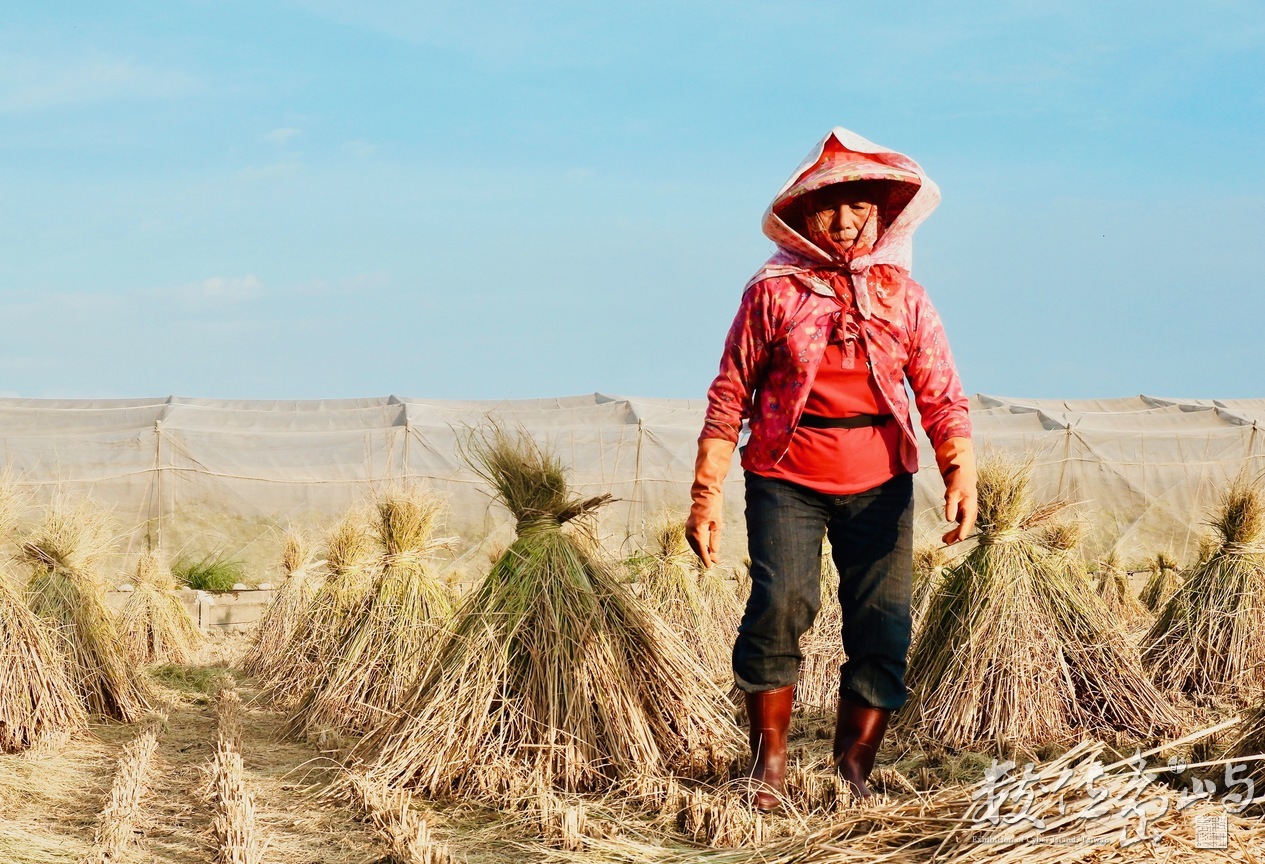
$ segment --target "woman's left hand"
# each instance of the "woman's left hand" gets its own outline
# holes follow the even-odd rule
[[[946,486],[945,501],[945,520],[951,522],[957,522],[956,526],[941,537],[946,546],[958,542],[970,536],[974,529],[978,508],[977,477],[972,441],[968,438],[956,437],[945,440],[936,451],[937,463]]]

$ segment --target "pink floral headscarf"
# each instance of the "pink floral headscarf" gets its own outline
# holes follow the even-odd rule
[[[892,299],[883,294],[889,289],[884,280],[871,272],[877,265],[892,265],[908,272],[912,266],[912,234],[940,202],[940,191],[914,160],[874,143],[841,127],[835,127],[820,141],[782,187],[764,214],[763,231],[779,248],[748,284],[775,276],[802,274],[814,282],[811,271],[823,269],[846,270],[852,277],[857,308],[863,317],[869,318],[875,301],[884,306]],[[834,256],[814,244],[788,221],[795,209],[794,202],[804,194],[833,184],[861,180],[881,180],[892,189],[886,201],[880,202],[881,222],[878,236],[871,249],[855,256]]]

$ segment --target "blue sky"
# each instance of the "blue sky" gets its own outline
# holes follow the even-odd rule
[[[9,3],[0,41],[0,393],[27,396],[349,397],[392,393],[433,399],[509,398],[587,393],[701,398],[711,378],[743,284],[771,250],[758,228],[764,205],[815,141],[836,123],[916,158],[941,187],[945,201],[919,232],[914,273],[941,309],[968,393],[1069,398],[1137,394],[1226,398],[1263,396],[1260,329],[1265,306],[1265,6],[1257,2],[891,2],[882,4],[697,2],[653,3],[181,2]]]

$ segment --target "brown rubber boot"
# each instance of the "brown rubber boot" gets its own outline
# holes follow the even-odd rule
[[[833,751],[833,763],[835,771],[846,781],[858,798],[867,798],[872,796],[866,782],[873,768],[879,747],[886,731],[891,713],[889,709],[881,709],[840,698],[838,705],[837,719]]]
[[[784,788],[786,765],[787,741],[793,702],[794,684],[771,690],[746,694],[746,705],[749,721],[749,738],[752,754],[752,761],[746,775],[748,779],[747,792],[750,802],[758,809],[766,812],[779,809]]]

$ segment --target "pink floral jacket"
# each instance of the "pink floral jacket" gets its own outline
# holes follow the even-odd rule
[[[744,464],[757,471],[773,466],[786,451],[800,418],[840,305],[831,288],[808,271],[756,279],[748,286],[726,340],[718,375],[709,389],[705,422],[700,438],[721,438],[737,443],[743,420],[748,420],[751,435],[744,451]],[[971,436],[967,403],[939,317],[924,290],[904,269],[889,264],[873,267],[870,314],[862,319],[860,328],[874,381],[902,430],[901,461],[909,473],[917,472],[918,458],[905,381],[910,383],[925,432],[936,449],[948,438]]]

